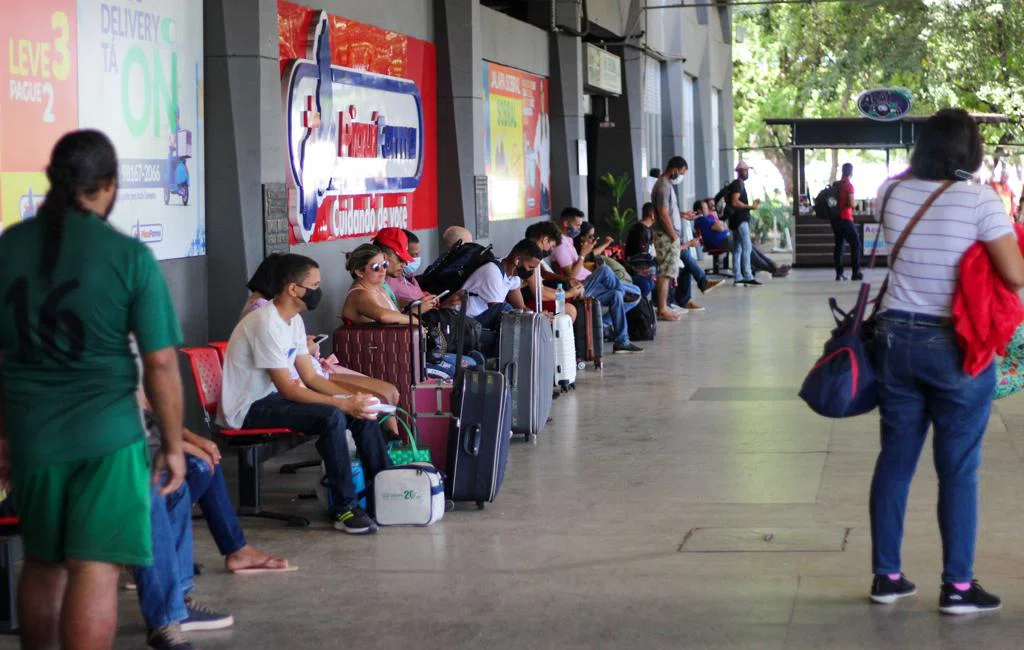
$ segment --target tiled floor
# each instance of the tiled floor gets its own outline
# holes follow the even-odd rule
[[[932,464],[924,460],[910,497],[905,544],[906,572],[919,583],[919,597],[889,609],[868,605],[870,539],[866,500],[878,437],[875,415],[835,423],[816,416],[795,398],[795,390],[829,332],[826,296],[838,290],[849,299],[856,286],[831,284],[828,272],[800,272],[756,290],[725,287],[704,299],[708,311],[659,328],[659,337],[644,355],[609,358],[604,372],[585,371],[575,392],[555,402],[553,421],[534,444],[514,443],[506,483],[497,501],[482,512],[464,508],[430,529],[388,529],[372,538],[347,538],[319,523],[315,530],[289,530],[265,522],[246,522],[252,543],[290,557],[302,570],[285,576],[226,576],[203,524],[197,523],[197,556],[208,567],[197,594],[210,604],[233,612],[238,622],[232,631],[192,636],[205,648],[510,648],[789,648],[800,649],[1021,647],[1024,632],[1024,522],[1022,515],[1024,399],[999,402],[986,444],[977,568],[979,577],[1006,601],[1002,613],[974,619],[943,619],[936,612],[941,554],[934,516],[936,489]],[[312,472],[293,477],[271,476],[267,491],[276,508],[316,515],[316,503],[289,501],[287,496],[312,486]],[[143,631],[133,596],[124,594],[119,648],[142,647]]]

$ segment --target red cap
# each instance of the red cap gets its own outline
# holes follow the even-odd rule
[[[410,262],[414,259],[408,252],[408,239],[403,229],[392,227],[380,229],[373,241],[373,243],[387,248],[395,252],[400,259],[406,262]]]

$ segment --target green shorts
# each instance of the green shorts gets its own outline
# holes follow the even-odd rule
[[[56,564],[68,559],[140,566],[152,564],[152,548],[150,510],[151,491],[148,452],[145,441],[139,441],[106,456],[24,469],[12,468],[12,480],[21,523],[20,527],[26,555],[41,562]]]

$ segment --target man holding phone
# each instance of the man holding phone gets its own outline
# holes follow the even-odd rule
[[[328,487],[332,491],[335,508],[331,515],[335,528],[350,534],[372,534],[378,527],[369,514],[358,506],[351,471],[351,463],[345,431],[351,429],[366,475],[368,509],[373,512],[372,485],[376,474],[390,465],[383,433],[375,422],[380,400],[364,393],[339,397],[339,386],[318,374],[314,369],[307,345],[307,338],[301,312],[315,309],[322,298],[320,271],[316,261],[300,255],[290,254],[281,256],[274,270],[272,303],[249,314],[239,322],[231,336],[225,356],[222,396],[217,419],[221,426],[232,428],[265,428],[286,427],[317,438],[316,447],[324,461]],[[290,370],[294,365],[302,384],[293,383]]]

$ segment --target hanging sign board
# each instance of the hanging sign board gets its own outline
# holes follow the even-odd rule
[[[588,42],[586,46],[586,84],[589,89],[616,96],[620,96],[622,91],[622,71],[621,58]]]
[[[857,108],[863,116],[876,121],[887,122],[898,121],[910,112],[912,105],[911,91],[904,88],[896,88],[892,89],[875,89],[863,91],[858,97],[856,101]]]

